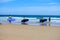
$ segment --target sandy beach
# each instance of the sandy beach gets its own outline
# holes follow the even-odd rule
[[[0,25],[0,40],[60,40],[60,27],[47,26],[34,26],[24,25],[20,25],[8,24],[2,24],[4,25]]]

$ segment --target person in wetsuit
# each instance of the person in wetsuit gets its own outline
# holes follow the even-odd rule
[[[49,21],[50,23],[51,19],[49,16]]]

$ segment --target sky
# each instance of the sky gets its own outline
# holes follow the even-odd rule
[[[0,0],[0,15],[60,15],[60,0]]]

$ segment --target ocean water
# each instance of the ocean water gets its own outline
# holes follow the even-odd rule
[[[12,16],[13,20],[14,19],[16,20],[11,22],[13,23],[10,24],[21,24],[21,20],[25,17],[30,20],[27,22],[25,22],[27,23],[23,25],[27,25],[40,26],[60,26],[60,16],[50,15],[0,15],[0,23],[5,24],[9,24],[8,20],[7,22],[8,16]],[[43,24],[39,22],[42,17],[43,17],[48,20],[46,21],[48,22],[46,22]],[[48,18],[51,17],[51,21],[52,22],[48,23],[49,22]]]

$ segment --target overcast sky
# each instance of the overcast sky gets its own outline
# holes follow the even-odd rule
[[[0,16],[1,14],[6,15],[4,14],[11,15],[13,14],[18,15],[60,15],[60,0],[0,0]]]

